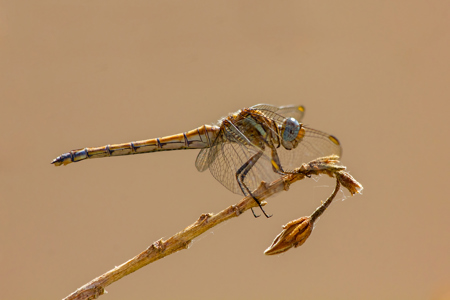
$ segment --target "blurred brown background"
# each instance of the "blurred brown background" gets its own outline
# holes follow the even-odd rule
[[[2,143],[0,161],[0,299],[60,299],[97,276],[133,257],[158,239],[168,237],[195,221],[202,212],[217,212],[241,199],[224,188],[208,172],[198,173],[194,165],[198,151],[182,151],[93,160],[58,168],[49,164],[54,157],[73,149],[158,137],[189,130],[205,123],[209,124],[238,109],[260,103],[305,105],[305,124],[338,136],[344,147],[342,162],[365,187],[362,197],[342,193],[318,223],[311,237],[302,247],[272,258],[262,254],[285,222],[309,214],[332,192],[334,180],[326,177],[298,183],[265,206],[274,217],[254,219],[250,212],[217,228],[194,241],[191,248],[152,264],[108,287],[105,299],[450,299],[450,205],[447,188],[449,184],[450,5],[447,1],[178,1],[0,1],[0,135]]]

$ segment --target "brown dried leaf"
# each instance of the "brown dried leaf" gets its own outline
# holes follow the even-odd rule
[[[363,186],[357,181],[348,173],[344,171],[339,171],[335,173],[336,177],[342,185],[343,186],[348,189],[351,194],[353,195],[357,193],[361,194],[363,189]]]

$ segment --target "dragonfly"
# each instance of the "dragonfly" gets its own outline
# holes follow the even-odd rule
[[[317,158],[332,155],[341,156],[342,150],[340,143],[336,137],[308,126],[301,123],[305,110],[304,106],[292,105],[279,107],[267,104],[260,104],[242,109],[219,120],[216,125],[204,125],[183,133],[157,138],[118,144],[105,145],[101,147],[85,148],[70,151],[59,156],[51,162],[56,166],[65,165],[87,159],[137,154],[162,151],[189,149],[201,149],[197,157],[195,164],[198,171],[203,172],[209,169],[214,178],[233,193],[252,197],[266,217],[271,217],[263,209],[260,202],[252,193],[262,181],[271,182],[277,179],[305,163]],[[252,208],[253,216],[258,217],[255,213]]]

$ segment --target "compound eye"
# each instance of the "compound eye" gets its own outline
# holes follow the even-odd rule
[[[282,126],[282,137],[284,141],[290,142],[294,140],[297,136],[301,127],[297,120],[293,118],[286,118]]]

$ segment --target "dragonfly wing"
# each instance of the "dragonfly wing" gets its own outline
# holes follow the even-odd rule
[[[300,141],[296,148],[291,150],[287,150],[283,147],[277,148],[277,152],[280,158],[281,164],[285,171],[300,167],[303,163],[307,163],[317,158],[332,155],[337,155],[340,157],[342,154],[342,149],[338,140],[333,136],[321,131],[310,128],[306,126],[301,126],[304,131],[304,136]]]
[[[241,143],[231,142],[224,142],[216,145],[217,150],[214,157],[209,166],[210,171],[214,178],[217,180],[228,189],[234,193],[242,195],[243,193],[237,181],[236,172],[255,155],[259,151],[263,151],[256,147],[246,146]],[[250,170],[247,174],[244,180],[245,185],[252,191],[256,189],[260,185],[261,181],[271,181],[276,179],[280,176],[273,171],[270,162],[267,158],[267,154],[264,154]]]
[[[257,188],[262,181],[272,181],[280,176],[273,172],[268,151],[255,146],[259,144],[256,140],[249,140],[257,137],[246,137],[240,130],[244,130],[250,125],[241,122],[233,123],[229,122],[223,125],[219,134],[211,148],[202,150],[197,158],[196,165],[198,170],[202,171],[209,167],[212,176],[228,189],[234,193],[244,195],[237,181],[236,174],[240,168],[244,165],[256,154],[263,151],[263,155],[250,169],[244,179],[244,183],[251,191]]]
[[[295,118],[299,123],[303,119],[305,108],[302,106],[297,105],[293,105],[277,107],[272,105],[266,104],[260,104],[250,107],[250,109],[254,109],[260,111],[264,115],[269,118],[280,123],[283,123],[284,118]]]
[[[202,172],[208,169],[213,162],[217,157],[218,152],[222,149],[219,145],[225,142],[226,142],[223,128],[221,128],[216,138],[212,143],[212,147],[202,149],[199,153],[197,157],[196,162],[195,164],[198,171]]]
[[[209,156],[212,154],[210,153],[216,151],[216,147],[211,147],[209,148],[205,148],[200,151],[198,155],[195,163],[196,167],[199,172],[202,172],[208,169],[210,164],[209,160]],[[215,156],[214,153],[213,156]]]
[[[305,109],[303,106],[295,105],[292,105],[288,106],[283,106],[279,108],[280,109],[275,112],[287,118],[295,118],[299,123],[303,119],[305,111]]]

